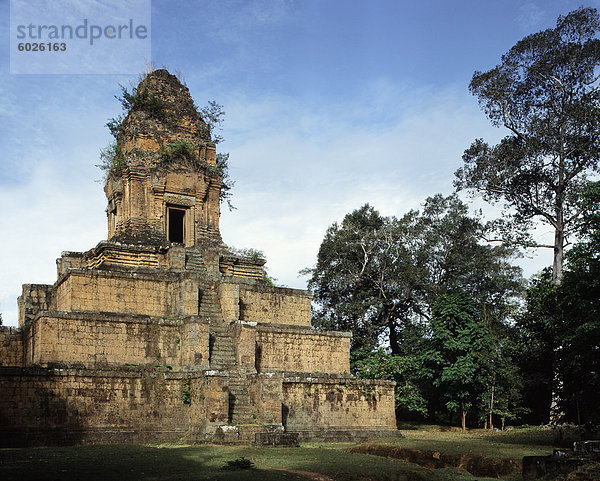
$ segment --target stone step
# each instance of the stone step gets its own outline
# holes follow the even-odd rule
[[[232,344],[225,343],[222,341],[220,342],[216,339],[212,345],[212,351],[214,354],[221,353],[233,353],[236,351],[235,350]]]
[[[235,351],[232,349],[221,348],[213,346],[212,353],[212,359],[216,360],[219,359],[235,359]]]
[[[235,357],[235,351],[232,347],[218,346],[214,346],[213,344],[212,355],[215,356],[230,356]]]
[[[212,357],[211,362],[210,361],[211,367],[214,366],[227,367],[228,370],[232,370],[235,369],[235,358],[233,357],[227,358],[221,357],[223,358],[216,358]]]
[[[224,362],[214,361],[210,363],[211,370],[212,369],[220,368],[219,369],[219,370],[223,370],[224,369],[230,371],[234,370],[235,366],[233,362]]]
[[[230,371],[235,367],[234,365],[233,367],[231,363],[211,363],[209,367],[213,370],[224,371]]]
[[[221,357],[223,358],[215,358],[211,359],[211,365],[215,365],[226,366],[231,370],[231,369],[235,368],[235,358],[233,357],[229,358],[225,358]]]
[[[215,322],[216,323],[211,323],[210,329],[211,333],[219,334],[220,335],[224,337],[230,337],[229,334],[229,329],[227,324],[223,323],[219,323]]]
[[[211,350],[210,363],[211,369],[233,371],[237,368],[236,353],[229,329],[229,324],[224,322],[221,323],[217,322],[211,323],[210,326]]]
[[[212,358],[216,360],[217,359],[221,358],[222,359],[235,359],[235,351],[231,348],[223,348],[215,347],[213,346],[212,354]]]
[[[211,358],[216,360],[217,359],[235,359],[235,351],[231,348],[223,348],[217,345],[213,345],[211,352]]]
[[[235,362],[235,355],[232,353],[228,355],[222,354],[221,355],[213,353],[213,355],[211,359],[213,362]]]
[[[211,361],[215,362],[219,362],[223,363],[228,362],[226,363],[234,362],[235,364],[235,357],[233,354],[229,355],[218,355],[214,353],[211,357]]]
[[[221,311],[215,308],[208,308],[204,306],[201,306],[198,311],[199,312],[207,313],[213,317],[215,321],[223,319],[222,318]]]

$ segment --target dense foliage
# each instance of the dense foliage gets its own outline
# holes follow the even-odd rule
[[[422,211],[412,211],[400,218],[383,216],[368,204],[354,211],[328,229],[320,249],[316,266],[306,271],[312,275],[309,281],[316,302],[314,323],[317,327],[352,331],[354,336],[351,348],[352,372],[359,377],[395,380],[398,418],[424,417],[440,422],[459,422],[464,426],[504,426],[506,421],[540,423],[564,421],[582,423],[600,423],[596,408],[600,399],[600,183],[590,183],[579,199],[582,238],[568,253],[563,282],[553,283],[550,268],[533,278],[525,290],[520,290],[519,269],[510,264],[512,251],[502,247],[492,247],[481,241],[486,229],[478,219],[469,216],[464,204],[455,197],[434,196],[426,200]]]
[[[506,353],[509,317],[515,309],[514,299],[520,289],[520,269],[511,265],[512,249],[500,246],[493,247],[481,241],[486,229],[478,218],[469,216],[467,206],[455,196],[445,197],[437,195],[425,200],[422,211],[412,211],[400,218],[383,216],[368,204],[347,215],[340,224],[334,224],[328,229],[320,248],[316,266],[305,271],[311,275],[309,285],[315,295],[314,324],[320,328],[353,331],[351,362],[353,372],[361,377],[389,378],[397,381],[396,398],[399,415],[442,415],[448,417],[457,412],[466,416],[469,406],[476,417],[481,404],[487,414],[502,409],[505,417],[513,414],[517,402],[506,402],[509,381],[507,377],[514,363]],[[459,355],[442,342],[444,328],[454,338],[460,331],[464,347],[473,350]],[[469,318],[470,337],[456,324]],[[479,378],[471,384],[458,378],[462,369],[463,375]],[[453,310],[457,317],[454,321],[447,315]],[[438,394],[453,391],[451,398]]]
[[[559,286],[552,284],[547,270],[533,281],[527,295],[527,308],[519,320],[523,342],[522,367],[527,381],[524,386],[525,393],[532,408],[535,421],[547,421],[550,417],[578,423],[600,423],[597,407],[600,403],[600,182],[590,183],[579,199],[579,203],[583,210],[582,227],[583,239],[568,252],[564,279]]]
[[[448,409],[453,412],[460,412],[462,429],[466,428],[466,414],[476,403],[478,393],[484,390],[482,384],[485,353],[491,348],[489,330],[481,315],[475,300],[459,289],[440,296],[433,305],[430,322],[431,338],[428,344],[427,360],[432,367],[433,384],[442,394]]]
[[[308,286],[313,290],[316,303],[315,318],[319,327],[349,330],[354,333],[353,350],[376,348],[382,336],[388,340],[392,354],[406,354],[406,345],[421,336],[424,320],[430,317],[432,303],[449,288],[460,288],[474,297],[491,317],[501,319],[510,311],[510,298],[519,288],[520,270],[509,263],[513,251],[503,246],[493,247],[480,243],[485,228],[478,219],[469,216],[467,207],[455,196],[445,197],[437,195],[426,200],[422,212],[412,211],[400,218],[383,216],[368,204],[347,215],[341,224],[333,224],[328,230],[319,250],[316,267],[304,271],[311,275]]]

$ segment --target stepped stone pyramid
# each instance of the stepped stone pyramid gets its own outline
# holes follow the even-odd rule
[[[263,260],[234,253],[223,242],[219,229],[221,176],[209,128],[196,109],[187,88],[165,70],[155,70],[138,85],[135,102],[120,126],[112,165],[106,180],[108,238],[86,252],[64,252],[57,261],[57,281],[52,285],[25,284],[19,300],[19,328],[0,328],[0,445],[118,442],[212,441],[231,442],[276,442],[290,436],[295,440],[338,440],[397,434],[394,407],[394,382],[354,379],[349,373],[349,333],[317,330],[310,326],[310,291],[268,286],[263,279]]]

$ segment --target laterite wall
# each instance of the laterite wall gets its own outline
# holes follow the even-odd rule
[[[194,315],[198,313],[198,284],[193,279],[157,273],[146,274],[96,270],[79,270],[75,269],[68,272],[58,283],[56,289],[56,311],[93,311],[136,314],[154,316]]]
[[[332,430],[356,430],[360,425],[360,430],[395,430],[394,383],[385,381],[346,379],[323,379],[298,376],[299,377],[285,377],[282,390],[284,408],[283,423],[289,431]]]
[[[278,326],[268,326],[258,325],[256,336],[256,364],[261,372],[276,371],[307,372],[320,373],[349,373],[350,369],[349,362],[350,333],[329,331],[319,331],[315,329],[306,329]]]
[[[46,312],[34,321],[26,331],[25,356],[28,365],[46,365],[53,363],[73,364],[89,368],[129,364],[142,366],[150,363],[167,365],[176,370],[189,365],[208,366],[209,343],[208,322],[194,318],[187,318],[182,320],[154,318],[142,316],[123,316],[98,313],[78,313]]]
[[[227,422],[227,390],[223,378],[206,378],[198,374],[170,373],[162,369],[102,370],[0,368],[0,446],[15,446],[23,444],[80,444],[106,442],[147,442],[183,439],[203,440],[205,430],[210,431],[210,426]]]

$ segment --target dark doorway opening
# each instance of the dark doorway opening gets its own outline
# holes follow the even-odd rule
[[[168,237],[169,241],[177,243],[184,243],[185,233],[184,225],[185,217],[185,209],[173,208],[168,208]]]
[[[281,412],[282,416],[282,424],[285,430],[287,431],[288,418],[289,414],[289,407],[286,405],[282,403],[282,408]]]
[[[255,368],[257,372],[261,372],[262,354],[262,346],[256,342],[255,347]]]

